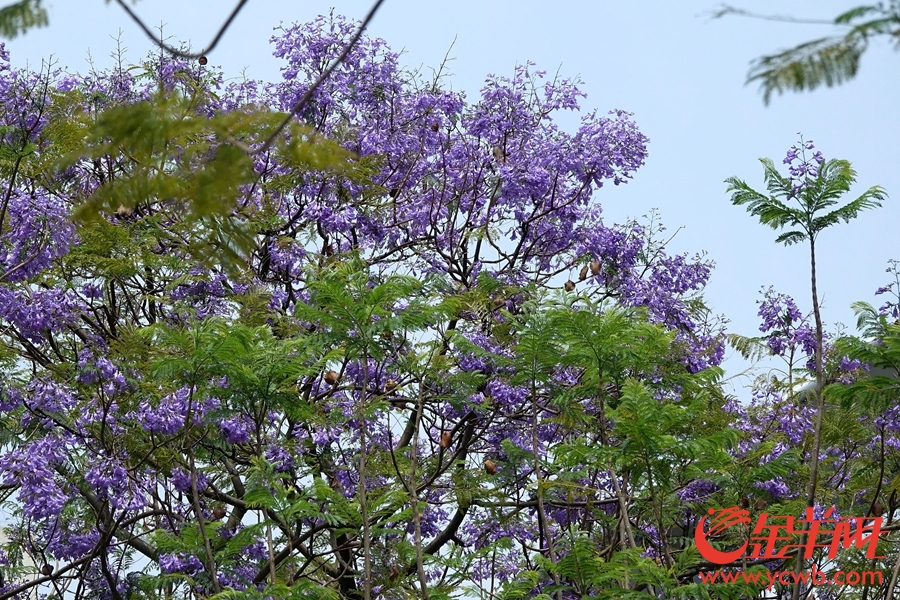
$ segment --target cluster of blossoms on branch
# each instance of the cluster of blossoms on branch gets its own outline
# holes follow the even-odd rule
[[[802,190],[810,187],[818,176],[820,165],[826,161],[823,155],[818,149],[808,157],[808,153],[816,149],[812,140],[805,140],[801,138],[799,142],[791,147],[783,160],[783,164],[788,165],[790,180],[794,196],[798,195]]]
[[[225,81],[220,72],[163,55],[134,68],[77,75],[12,69],[4,50],[2,65],[5,199],[0,214],[0,313],[9,369],[0,389],[8,438],[0,462],[0,479],[18,506],[7,536],[18,557],[4,590],[27,584],[114,597],[154,588],[153,572],[186,594],[309,582],[351,597],[368,592],[390,597],[415,572],[437,590],[478,572],[478,581],[511,581],[529,559],[508,542],[554,546],[552,561],[566,556],[561,527],[595,521],[591,509],[570,507],[566,494],[553,490],[539,511],[527,482],[552,477],[555,449],[583,435],[556,422],[550,399],[565,389],[583,387],[584,367],[554,365],[540,386],[520,380],[516,337],[540,292],[579,272],[579,293],[591,311],[638,310],[673,347],[674,359],[609,365],[614,377],[603,389],[615,405],[627,377],[645,378],[655,397],[677,403],[680,390],[663,381],[664,371],[699,372],[723,358],[721,329],[697,303],[713,265],[701,258],[666,253],[657,223],[604,224],[595,194],[605,183],[624,184],[645,161],[647,141],[626,111],[584,113],[575,133],[564,132],[553,121],[559,111],[579,111],[584,95],[573,80],[549,80],[529,62],[508,77],[490,76],[475,103],[445,88],[441,73],[427,81],[403,69],[384,41],[364,37],[300,113],[290,139],[235,162],[247,176],[222,191],[196,176],[229,157],[220,122],[250,150],[261,145],[271,111],[291,107],[352,36],[354,24],[332,16],[288,28],[274,39],[276,56],[285,60],[282,82]],[[599,467],[577,462],[560,471],[589,497],[614,495],[614,478]],[[347,299],[375,314],[362,323],[349,314],[329,325],[338,293],[321,287],[337,271],[342,287],[361,284]],[[443,376],[418,366],[432,341],[440,341]],[[223,263],[207,248],[235,249],[217,229],[252,240]],[[590,418],[609,420],[602,398],[579,399]],[[368,342],[351,353],[339,333]],[[365,512],[366,523],[355,535],[347,529]],[[208,187],[219,206],[200,207]],[[602,502],[604,521],[618,513]],[[496,503],[501,494],[513,494],[513,504]],[[347,276],[349,263],[364,271]]]

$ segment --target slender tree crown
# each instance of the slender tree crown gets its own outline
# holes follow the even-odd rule
[[[756,191],[740,179],[733,177],[726,180],[732,203],[738,206],[746,206],[748,212],[759,219],[760,223],[777,230],[792,228],[778,236],[775,242],[790,245],[804,241],[814,241],[821,231],[842,221],[846,223],[857,217],[860,212],[880,206],[887,196],[885,190],[879,186],[873,186],[855,199],[837,208],[833,208],[856,181],[856,172],[846,160],[832,159],[826,161],[820,152],[816,151],[811,141],[801,141],[791,149],[782,163],[789,165],[790,175],[786,177],[779,173],[773,161],[767,158],[760,159],[764,169],[764,179],[768,195]]]

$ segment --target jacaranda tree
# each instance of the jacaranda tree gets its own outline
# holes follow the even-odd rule
[[[801,460],[798,451],[775,451],[766,431],[754,429],[718,385],[725,338],[700,296],[713,266],[702,257],[667,253],[657,221],[614,225],[601,219],[602,186],[626,183],[644,163],[648,143],[627,112],[584,112],[575,132],[562,131],[553,120],[562,111],[579,111],[584,95],[572,79],[550,79],[527,63],[508,77],[490,76],[475,101],[449,89],[440,71],[430,80],[402,68],[384,41],[363,37],[353,46],[354,24],[333,16],[283,29],[272,41],[284,64],[281,82],[231,81],[203,62],[158,55],[142,64],[82,75],[13,69],[0,45],[0,362],[0,490],[4,499],[0,598],[46,595],[61,598],[495,598],[749,597],[765,584],[707,584],[699,576],[719,568],[700,557],[691,534],[708,507],[733,506],[748,494],[774,494]],[[328,78],[321,75],[350,47]]]
[[[656,223],[604,224],[594,195],[603,185],[625,183],[644,162],[647,141],[626,112],[585,113],[575,133],[562,132],[552,121],[558,111],[577,111],[583,95],[572,80],[549,80],[527,63],[509,78],[490,76],[476,102],[401,68],[384,41],[363,38],[274,144],[264,143],[278,121],[343,49],[354,31],[351,22],[329,17],[283,30],[274,40],[276,55],[286,60],[282,82],[230,81],[211,68],[162,56],[140,66],[79,75],[12,69],[2,54],[3,113],[0,308],[3,329],[2,440],[0,475],[6,500],[3,597],[32,593],[113,597],[230,594],[310,597],[442,597],[526,585],[568,597],[610,587],[656,589],[680,584],[663,573],[677,561],[676,542],[653,533],[671,527],[673,494],[706,460],[693,450],[627,440],[643,418],[661,433],[692,441],[692,420],[706,408],[723,341],[698,296],[710,273],[710,262],[665,252]],[[581,552],[592,562],[620,557],[613,575],[574,562]],[[643,402],[671,406],[658,416],[633,413]],[[669,452],[684,458],[676,473],[663,465]],[[649,546],[664,563],[640,556]]]

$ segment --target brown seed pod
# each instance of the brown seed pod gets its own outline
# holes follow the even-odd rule
[[[504,164],[506,163],[506,159],[508,155],[501,146],[495,145],[493,148],[493,155],[495,160],[499,163]]]
[[[484,467],[487,474],[492,475],[496,474],[497,470],[496,464],[490,459],[486,459],[484,462]]]
[[[591,261],[590,265],[590,270],[592,274],[592,275],[596,276],[600,274],[600,270],[601,266],[600,262],[596,260],[592,261]]]
[[[570,280],[564,284],[564,288],[567,292],[571,292],[575,290],[575,283]]]
[[[440,443],[440,447],[445,449],[450,447],[452,441],[452,437],[450,432],[444,432],[441,436]]]
[[[225,517],[226,511],[223,507],[217,506],[212,513],[212,520],[216,521],[220,520]]]
[[[433,132],[437,132],[439,129],[439,123],[437,122],[433,122],[430,127]]]
[[[337,372],[333,370],[329,370],[324,376],[324,381],[330,385],[334,385],[339,381],[339,376]]]
[[[208,60],[206,56],[200,56],[198,60],[198,61],[201,66],[205,66],[208,62]]]
[[[391,571],[389,577],[389,581],[393,582],[400,575],[400,571],[398,567],[394,564],[391,568]]]
[[[740,508],[743,509],[749,509],[750,503],[749,498],[745,496],[740,499]]]
[[[397,382],[394,379],[390,379],[385,382],[384,388],[386,392],[389,392],[394,390],[397,386]]]
[[[758,498],[754,504],[754,509],[758,511],[766,509],[767,503],[763,498]]]
[[[583,281],[586,279],[589,267],[585,264],[580,271],[579,276],[579,281]]]
[[[393,336],[392,332],[390,330],[386,330],[381,333],[381,337],[386,340],[392,340]]]
[[[44,576],[48,576],[52,575],[53,571],[53,567],[52,566],[48,564],[44,564],[41,570],[41,572]]]
[[[390,189],[389,194],[391,198],[395,198],[399,195],[400,191],[400,189],[396,187]]]
[[[872,515],[876,517],[881,517],[884,513],[885,507],[880,501],[876,501],[872,506],[871,511]]]
[[[407,404],[406,402],[401,400],[394,405],[399,409],[403,410],[407,408]]]

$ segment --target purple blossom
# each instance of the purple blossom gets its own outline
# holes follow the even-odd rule
[[[196,556],[183,553],[177,553],[175,554],[161,554],[159,561],[160,569],[164,574],[173,573],[182,573],[193,576],[203,571],[204,567],[202,561]]]
[[[277,472],[287,472],[293,467],[293,457],[284,447],[269,444],[264,453],[266,460],[273,464],[274,467]]]
[[[817,151],[809,157],[808,153],[816,148],[811,140],[804,141],[801,136],[800,142],[789,149],[782,164],[789,165],[790,181],[794,196],[799,195],[804,190],[813,186],[819,173],[819,167],[825,160],[821,152]]]
[[[876,290],[875,295],[888,295],[889,299],[879,308],[879,314],[892,317],[894,319],[900,319],[900,260],[892,259],[888,261],[889,267],[885,270],[891,277],[892,281],[888,285],[880,287]]]
[[[11,485],[18,489],[17,494],[26,516],[36,519],[46,519],[58,516],[69,497],[57,480],[53,467],[66,459],[63,453],[64,445],[60,444],[60,440],[47,436],[0,456],[0,481],[4,485]]]
[[[187,419],[190,388],[182,387],[174,393],[164,396],[155,407],[146,400],[142,401],[136,414],[137,419],[141,426],[148,431],[171,435],[176,433],[184,427]]]
[[[174,468],[172,472],[170,479],[175,489],[184,493],[192,493],[192,479],[190,473],[181,468]],[[196,476],[198,493],[204,491],[208,486],[208,478],[202,472],[198,472]]]
[[[243,415],[234,415],[218,422],[223,435],[228,443],[233,444],[241,444],[250,442],[255,426],[252,420]]]
[[[793,299],[786,295],[776,292],[770,287],[764,294],[764,300],[760,302],[758,314],[762,319],[760,331],[767,334],[766,343],[774,355],[783,356],[787,354],[793,357],[795,352],[799,351],[808,356],[814,355],[816,348],[816,339],[814,331],[796,305]]]
[[[710,497],[720,489],[720,486],[711,481],[700,479],[691,483],[678,493],[680,500],[684,503],[707,502]]]

